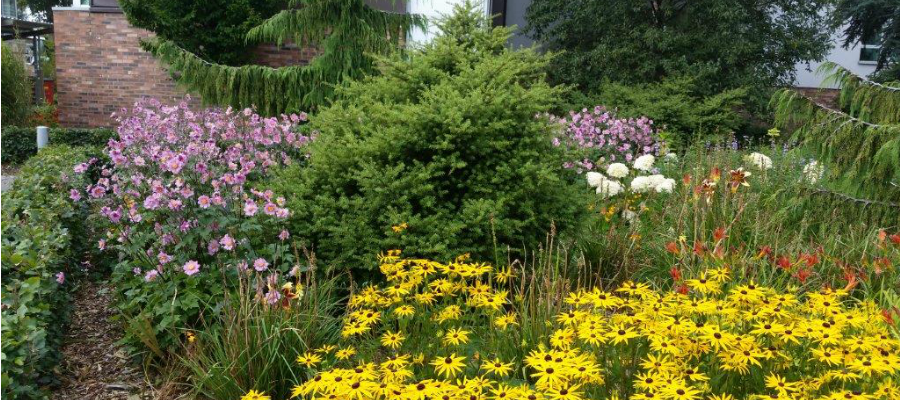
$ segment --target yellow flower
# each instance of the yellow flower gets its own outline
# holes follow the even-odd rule
[[[392,349],[396,349],[400,347],[406,336],[399,332],[394,333],[389,331],[381,336],[381,344]]]
[[[354,355],[356,354],[356,350],[351,346],[349,346],[344,348],[340,349],[336,352],[335,357],[340,360],[346,360],[350,358]]]
[[[296,360],[299,364],[303,365],[309,368],[313,367],[322,361],[322,358],[318,355],[314,353],[310,352],[306,352],[300,356],[299,354]]]
[[[408,228],[408,224],[406,223],[400,223],[402,224],[392,226],[392,230],[396,233],[400,233],[407,229]]]
[[[264,392],[258,392],[254,390],[250,390],[250,391],[243,396],[242,396],[240,400],[271,400],[271,397],[264,394]]]
[[[513,363],[504,363],[498,359],[495,358],[494,360],[482,363],[480,368],[487,372],[499,377],[506,377],[512,370]]]
[[[434,366],[437,373],[442,376],[449,378],[453,377],[464,369],[464,363],[465,357],[456,355],[456,353],[454,353],[449,356],[436,359],[429,364]]]
[[[449,330],[444,336],[443,341],[445,346],[450,345],[454,346],[468,343],[469,339],[468,335],[472,332],[464,330],[460,328],[455,328]]]

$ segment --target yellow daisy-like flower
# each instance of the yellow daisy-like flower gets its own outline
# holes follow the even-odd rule
[[[392,349],[396,349],[400,347],[405,338],[403,334],[399,332],[391,332],[389,331],[381,336],[381,344]]]
[[[349,346],[348,347],[342,348],[338,350],[335,354],[335,357],[340,360],[346,360],[350,358],[357,353],[356,352],[356,351],[353,347]]]
[[[264,394],[266,393],[262,392],[259,392],[254,390],[250,390],[250,391],[243,396],[242,396],[240,400],[271,400],[271,397]]]
[[[464,363],[465,357],[456,355],[456,353],[454,353],[449,356],[436,359],[429,364],[435,367],[435,371],[440,375],[450,378],[456,375],[464,369],[465,365]]]
[[[487,372],[499,377],[505,377],[509,375],[512,370],[513,363],[504,363],[498,359],[493,359],[495,360],[485,362],[481,364],[481,368]]]
[[[320,363],[322,359],[319,355],[312,352],[306,352],[305,354],[299,355],[296,360],[299,364],[303,365],[309,368],[313,367]]]
[[[455,328],[449,330],[444,336],[443,341],[445,346],[453,345],[454,346],[468,343],[470,331],[467,331],[460,328]]]

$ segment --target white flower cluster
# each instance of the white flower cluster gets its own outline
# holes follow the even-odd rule
[[[824,166],[816,161],[817,160],[813,160],[806,164],[803,168],[803,177],[808,183],[814,184],[823,177],[824,173]]]
[[[744,160],[754,166],[758,169],[763,170],[767,170],[771,168],[773,164],[772,160],[767,156],[758,152],[754,152],[744,157]]]
[[[612,197],[617,195],[623,191],[625,187],[616,179],[622,179],[627,177],[630,172],[629,167],[622,163],[613,163],[608,166],[606,170],[608,177],[598,172],[587,172],[587,179],[588,183],[591,187],[596,188],[596,193],[606,198]],[[633,179],[629,186],[631,191],[638,193],[654,192],[661,193],[671,193],[676,185],[676,181],[665,177],[659,174],[645,176],[638,176]],[[636,170],[645,171],[650,171],[653,167],[656,158],[652,155],[644,155],[639,157],[634,162],[632,167]]]

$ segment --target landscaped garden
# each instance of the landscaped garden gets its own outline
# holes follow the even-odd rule
[[[147,371],[161,398],[242,399],[673,399],[899,399],[900,388],[900,83],[858,77],[836,64],[825,64],[821,73],[842,87],[836,105],[830,107],[791,89],[770,90],[761,102],[748,88],[718,88],[681,78],[643,85],[607,81],[590,90],[558,80],[561,55],[506,46],[512,29],[492,26],[481,10],[469,2],[439,23],[440,33],[433,41],[398,55],[384,39],[365,50],[370,64],[335,78],[322,93],[239,108],[270,93],[245,84],[245,92],[219,95],[220,84],[186,84],[223,105],[200,108],[146,99],[116,112],[116,130],[58,130],[51,134],[52,147],[31,148],[31,130],[3,129],[3,159],[18,165],[17,178],[2,204],[3,394],[12,398],[51,398],[61,377],[60,354],[75,296],[98,282],[109,288],[117,341],[130,363]],[[156,55],[195,80],[203,66],[172,42],[146,43]],[[275,38],[280,13],[250,34]],[[749,110],[770,116],[766,121],[747,121]],[[224,80],[240,68],[215,66]],[[291,79],[263,78],[276,89]],[[419,21],[387,21],[408,29]]]

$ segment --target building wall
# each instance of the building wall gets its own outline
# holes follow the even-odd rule
[[[136,100],[145,97],[154,97],[169,103],[182,99],[185,93],[177,87],[164,68],[151,55],[140,48],[139,40],[153,36],[150,32],[130,26],[123,13],[94,13],[83,10],[54,10],[56,53],[57,102],[60,124],[67,127],[90,127],[113,126],[112,113],[133,105]]]
[[[843,27],[833,34],[832,38],[833,48],[830,53],[826,56],[826,60],[836,63],[848,69],[856,75],[865,77],[875,72],[876,64],[872,62],[860,61],[860,49],[858,45],[848,49],[842,48],[843,40]],[[795,86],[805,88],[817,88],[822,87],[823,76],[817,74],[816,70],[822,64],[819,62],[811,63],[798,63],[796,66],[796,73]],[[837,86],[829,85],[825,88],[834,88]]]
[[[152,97],[169,104],[182,99],[187,93],[176,85],[163,65],[151,55],[140,48],[139,40],[153,36],[151,32],[131,26],[122,12],[92,12],[87,9],[64,8],[54,10],[56,54],[57,101],[60,124],[67,127],[111,127],[115,124],[111,114],[125,107],[131,107],[139,98]],[[255,63],[272,67],[291,65],[306,65],[317,54],[316,49],[288,43],[282,46],[271,44],[260,45],[253,50]],[[200,98],[193,94],[191,104],[199,106]]]

